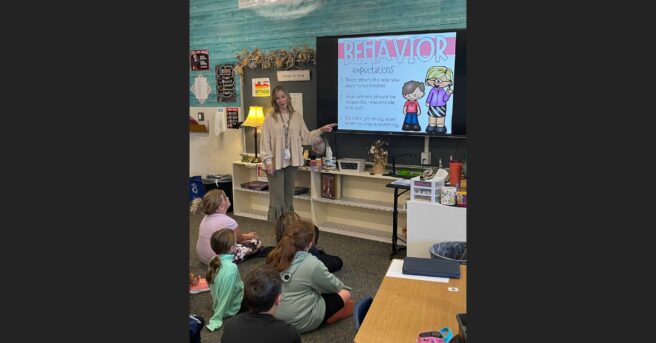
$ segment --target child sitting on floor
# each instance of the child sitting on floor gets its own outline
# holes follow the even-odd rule
[[[313,244],[308,252],[310,253],[322,262],[327,268],[329,272],[333,273],[341,269],[343,264],[342,259],[337,256],[327,254],[324,250],[319,250],[317,247],[319,232],[318,226],[314,225],[314,239]],[[301,220],[301,217],[295,212],[288,212],[281,215],[278,220],[275,227],[275,234],[276,242],[279,242],[284,235],[285,231],[293,224]]]
[[[328,271],[324,264],[308,252],[314,242],[314,225],[306,221],[300,220],[289,227],[277,245],[267,257],[266,263],[272,266],[280,273],[282,281],[282,299],[274,317],[283,320],[292,325],[302,333],[316,329],[324,322],[329,324],[353,314],[354,302],[351,298],[350,287],[345,286],[342,281]]]
[[[208,330],[213,331],[221,327],[223,323],[223,318],[235,315],[239,312],[245,311],[246,307],[242,305],[243,295],[243,285],[238,268],[233,261],[233,256],[232,252],[235,247],[235,235],[233,231],[229,229],[220,229],[211,235],[211,247],[215,253],[209,264],[206,279],[210,287],[210,292],[213,302],[212,306],[213,310],[213,314],[207,325]]]
[[[215,255],[210,246],[210,238],[214,232],[222,228],[227,228],[234,231],[236,238],[236,248],[234,254],[234,262],[239,263],[251,255],[257,253],[261,246],[261,242],[255,232],[246,233],[242,233],[236,221],[232,218],[226,215],[227,210],[231,204],[229,199],[223,190],[214,189],[207,192],[202,199],[198,198],[193,200],[189,210],[193,213],[203,212],[205,215],[200,224],[196,250],[201,263],[208,264],[211,258]]]
[[[244,297],[249,310],[227,321],[223,330],[222,343],[263,342],[286,343],[301,343],[301,336],[294,327],[284,321],[274,318],[274,316],[283,296],[281,292],[282,284],[279,273],[272,267],[267,265],[259,265],[249,272],[244,279]]]

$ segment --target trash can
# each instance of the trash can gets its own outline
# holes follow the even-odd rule
[[[202,180],[206,192],[215,189],[220,189],[225,192],[226,196],[230,198],[231,203],[233,202],[232,181],[232,176],[229,174],[219,174],[211,175],[212,174],[205,176]],[[232,212],[232,205],[228,208],[227,212]]]
[[[466,264],[467,254],[467,243],[460,241],[445,241],[447,242],[442,242],[432,245],[429,251],[432,258],[453,260],[457,261],[461,264]]]
[[[190,201],[192,201],[196,198],[201,198],[204,196],[205,192],[204,184],[203,184],[201,176],[193,176],[191,177],[190,178]]]

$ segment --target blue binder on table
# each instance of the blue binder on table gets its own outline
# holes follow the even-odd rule
[[[442,259],[423,258],[409,257],[405,257],[402,269],[403,274],[416,275],[435,277],[455,278],[460,279],[460,264],[458,261]]]

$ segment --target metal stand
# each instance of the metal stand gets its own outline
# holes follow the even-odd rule
[[[406,241],[398,237],[398,197],[402,195],[407,192],[410,188],[409,186],[397,185],[391,183],[386,185],[386,187],[394,188],[394,196],[393,219],[392,246],[392,252],[390,256],[390,259],[401,251],[406,249],[406,247],[398,247],[397,242],[399,240],[404,241],[402,242],[407,243]],[[399,189],[404,189],[404,192],[398,193]]]
[[[252,163],[259,163],[263,161],[258,157],[258,144],[257,135],[258,137],[257,131],[257,127],[254,128],[255,147],[255,156],[251,162]]]

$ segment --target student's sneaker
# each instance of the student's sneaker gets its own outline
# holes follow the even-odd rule
[[[190,294],[195,294],[203,292],[208,291],[210,290],[209,286],[205,278],[199,278],[198,282],[195,286],[190,284],[190,291],[189,289]]]
[[[351,316],[353,314],[355,302],[351,299],[346,303],[344,307],[327,319],[326,320],[326,324],[331,324],[337,321],[337,320]]]

